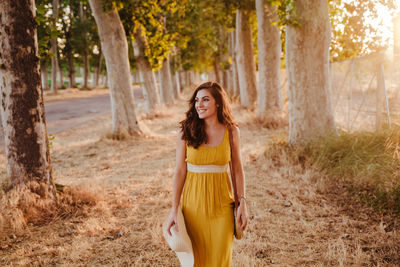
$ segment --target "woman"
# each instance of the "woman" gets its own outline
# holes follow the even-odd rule
[[[176,166],[173,182],[173,203],[171,213],[167,223],[168,234],[172,226],[179,228],[177,224],[177,213],[182,191],[183,193],[181,205],[188,234],[192,242],[194,257],[194,266],[213,266],[218,267],[231,266],[234,229],[232,204],[234,200],[230,179],[227,172],[231,158],[229,135],[229,129],[232,133],[232,162],[237,184],[237,193],[240,203],[238,208],[237,217],[241,224],[241,229],[245,229],[247,225],[247,210],[245,194],[245,182],[240,153],[239,130],[234,124],[231,110],[229,106],[227,95],[218,83],[212,82],[207,82],[200,85],[193,94],[189,102],[189,109],[186,113],[186,119],[181,122],[181,130],[177,137]]]

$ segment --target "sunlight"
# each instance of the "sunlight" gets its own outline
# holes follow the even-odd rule
[[[396,6],[396,10],[390,10],[386,7],[383,5],[377,5],[378,12],[378,16],[376,19],[370,20],[371,24],[376,24],[380,25],[379,30],[378,28],[379,34],[381,34],[384,38],[385,39],[389,40],[388,41],[389,46],[393,46],[394,36],[394,31],[395,29],[399,30],[400,26],[400,20],[398,17],[396,20],[396,16],[400,16],[400,0],[396,0],[395,2]]]

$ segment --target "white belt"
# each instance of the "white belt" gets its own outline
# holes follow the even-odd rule
[[[220,173],[227,172],[227,171],[229,167],[229,163],[225,165],[195,165],[188,163],[187,164],[187,171],[193,172],[196,173]]]

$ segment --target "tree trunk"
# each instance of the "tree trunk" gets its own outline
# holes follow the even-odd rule
[[[336,132],[335,124],[331,105],[330,94],[329,57],[330,34],[331,34],[327,0],[297,0],[295,4],[300,25],[299,27],[287,26],[286,31],[286,61],[289,92],[289,143],[295,143],[321,136],[329,132]]]
[[[185,87],[184,76],[183,74],[185,74],[181,71],[178,72],[179,80],[179,94],[181,94]]]
[[[84,81],[83,88],[86,89],[88,88],[88,78],[89,74],[88,59],[88,51],[85,49],[83,57],[84,57]]]
[[[274,8],[269,4],[264,5],[264,0],[256,0],[258,39],[258,57],[259,55],[258,70],[259,80],[258,87],[257,112],[259,116],[263,115],[267,110],[275,109],[276,110],[282,109],[282,103],[280,81],[280,65],[281,47],[280,32],[277,27],[272,25],[272,22],[277,19]]]
[[[44,90],[48,90],[49,89],[48,80],[48,75],[47,68],[48,64],[47,60],[45,60],[42,65],[43,65],[43,68],[41,69],[42,79],[43,79],[42,82],[42,87]]]
[[[45,119],[43,99],[43,92],[41,87],[40,68],[35,17],[35,5],[33,0],[27,1],[17,1],[9,0],[0,2],[0,47],[2,48],[0,58],[0,80],[2,121],[5,138],[5,149],[7,161],[7,172],[12,186],[33,182],[40,183],[40,189],[37,193],[43,197],[55,195],[54,185],[52,176],[50,154]]]
[[[160,101],[160,94],[158,89],[155,75],[149,63],[144,54],[144,52],[146,41],[141,33],[140,27],[134,35],[136,41],[132,43],[133,47],[138,70],[140,71],[144,84],[144,88],[146,91],[150,112],[156,111],[160,106],[161,102]]]
[[[57,53],[57,38],[53,38],[52,40],[51,38],[51,52],[53,55],[51,59],[52,65],[52,72],[51,91],[53,93],[57,93],[57,70],[58,66]],[[53,18],[54,20],[58,19],[58,8],[59,4],[58,0],[54,0],[52,1],[53,9]]]
[[[92,11],[97,24],[100,40],[106,63],[107,73],[109,79],[112,115],[113,134],[119,134],[123,133],[136,134],[141,133],[135,110],[133,94],[128,57],[128,46],[125,32],[118,13],[115,8],[107,12],[103,12],[102,0],[89,0]]]
[[[74,88],[76,87],[75,82],[75,71],[74,67],[73,58],[72,43],[71,45],[72,39],[72,21],[73,17],[72,4],[72,0],[69,0],[69,6],[70,10],[69,15],[70,24],[65,34],[66,38],[66,44],[65,44],[67,52],[66,54],[68,62],[68,70],[69,86],[70,88]]]
[[[225,88],[229,96],[233,95],[233,78],[232,67],[231,65],[227,72],[227,87]]]
[[[174,75],[174,76],[176,87],[175,86],[177,98],[180,98],[181,86],[180,82],[179,73],[177,70]]]
[[[232,69],[233,89],[233,96],[238,96],[240,91],[239,78],[238,74],[237,55],[237,37],[236,39],[237,32],[238,31],[234,30],[231,32],[232,46],[232,58],[233,60],[232,65]]]
[[[220,81],[220,73],[219,68],[218,64],[219,65],[216,59],[214,59],[213,63],[213,67],[214,71],[215,79],[216,82],[220,83],[221,79]]]
[[[96,69],[95,82],[94,84],[96,88],[98,87],[99,83],[99,82],[101,71],[103,56],[101,49],[101,48],[100,46],[99,57],[98,64]]]
[[[232,68],[232,64],[231,62],[227,71],[227,84],[226,88],[225,88],[228,94],[228,95],[232,96],[233,92],[233,77]],[[232,31],[230,32],[228,36],[228,55],[231,60],[234,60],[233,55],[233,48],[232,35]]]
[[[226,89],[228,86],[228,74],[227,70],[223,70],[222,75],[222,86]]]
[[[59,84],[59,88],[60,88],[64,89],[65,87],[64,88],[63,78],[64,80],[63,72],[62,68],[60,64],[58,64],[59,80],[60,78]]]
[[[165,59],[162,67],[159,71],[160,83],[160,89],[162,102],[168,106],[168,105],[172,105],[174,102],[174,97],[173,88],[170,70],[169,61]]]
[[[108,87],[108,73],[106,73],[105,76],[103,87],[105,88]]]
[[[257,98],[256,81],[256,75],[254,57],[252,41],[252,37],[250,23],[247,14],[242,10],[238,9],[236,16],[236,23],[237,39],[236,43],[237,53],[237,59],[238,73],[240,92],[240,101],[242,106],[248,108],[253,107],[255,102]]]
[[[171,80],[173,91],[173,95],[174,99],[178,99],[178,89],[177,89],[178,87],[176,75],[171,72]]]

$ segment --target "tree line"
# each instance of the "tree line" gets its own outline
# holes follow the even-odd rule
[[[79,1],[63,0],[34,0],[16,1],[8,0],[0,2],[0,82],[8,174],[13,185],[29,180],[35,180],[44,185],[44,192],[55,192],[51,171],[51,164],[43,103],[43,87],[47,87],[47,77],[42,87],[41,71],[44,77],[50,64],[52,77],[51,90],[57,92],[57,73],[62,75],[67,68],[70,86],[75,86],[75,70],[77,65],[83,65],[85,88],[90,67],[94,67],[97,79],[106,71],[110,93],[112,113],[112,128],[115,135],[126,134],[133,135],[141,133],[140,124],[137,118],[132,90],[132,70],[138,71],[142,78],[149,112],[155,112],[163,105],[172,105],[183,87],[191,83],[193,75],[212,72],[215,79],[226,87],[231,96],[239,98],[243,108],[256,108],[258,117],[282,108],[280,70],[282,65],[286,67],[289,93],[289,142],[293,144],[336,131],[330,99],[329,61],[376,51],[384,47],[376,36],[373,46],[357,46],[361,39],[347,34],[362,35],[364,29],[372,26],[365,23],[363,14],[376,15],[375,1],[275,0],[223,0],[219,1],[203,0],[162,1],[154,0],[139,1],[133,0],[104,1],[100,0]],[[381,4],[390,7],[395,4],[389,0],[379,0]],[[355,43],[353,49],[347,44]],[[256,77],[257,68],[259,77],[258,83]],[[156,71],[159,77],[157,84]]]

